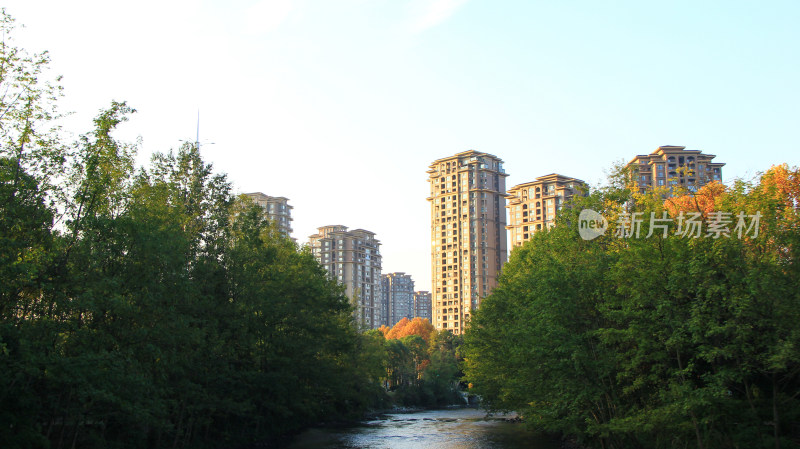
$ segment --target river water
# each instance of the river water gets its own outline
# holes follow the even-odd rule
[[[521,423],[509,422],[502,416],[487,417],[485,411],[467,408],[388,414],[354,427],[331,429],[312,429],[300,434],[286,449],[420,449],[556,449],[560,446],[546,437],[536,435],[526,430]]]

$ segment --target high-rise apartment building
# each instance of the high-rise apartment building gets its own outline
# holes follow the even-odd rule
[[[690,191],[695,191],[700,187],[712,181],[722,181],[721,168],[726,164],[711,162],[717,156],[709,154],[704,154],[698,150],[687,150],[682,146],[672,146],[668,145],[660,147],[648,155],[638,155],[630,161],[626,166],[631,169],[631,176],[639,188],[640,192],[644,193],[648,188],[664,186],[685,188]]]
[[[501,269],[507,258],[505,199],[505,179],[507,175],[502,166],[502,160],[493,155],[471,150],[434,161],[427,172],[429,176],[431,213],[432,295],[432,324],[438,329],[447,329],[456,334],[462,333],[472,311],[478,308],[481,300],[494,288]]]
[[[414,316],[426,319],[430,321],[432,320],[431,309],[431,293],[427,291],[418,291],[414,293]]]
[[[506,197],[508,201],[507,207],[509,214],[506,229],[510,231],[510,246],[520,246],[525,241],[529,240],[536,231],[552,227],[555,223],[556,214],[574,195],[579,194],[586,185],[583,181],[558,174],[549,174],[538,178],[534,181],[517,185],[509,189]]]
[[[392,327],[404,317],[410,319],[414,318],[414,282],[410,276],[402,272],[382,274],[381,278],[384,312],[385,319],[380,323]]]
[[[345,286],[345,294],[356,307],[355,313],[357,321],[366,328],[376,328],[380,326],[381,314],[381,256],[379,250],[380,242],[375,237],[375,233],[361,229],[349,231],[346,226],[332,225],[318,228],[318,233],[310,236],[309,244],[313,255],[328,271],[329,276]]]
[[[279,231],[287,236],[291,236],[292,231],[291,224],[292,219],[291,215],[291,211],[293,207],[288,204],[288,199],[284,197],[272,197],[260,192],[244,194],[251,198],[257,204],[263,207],[270,222],[279,229]]]

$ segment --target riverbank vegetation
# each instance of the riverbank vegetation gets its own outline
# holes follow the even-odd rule
[[[775,166],[754,182],[737,181],[728,187],[713,183],[696,192],[666,199],[663,189],[640,195],[627,188],[624,175],[561,212],[556,226],[513,251],[498,286],[473,317],[465,338],[466,378],[491,409],[519,411],[532,428],[575,437],[588,447],[609,448],[782,448],[800,446],[800,196],[800,170],[783,166]],[[579,212],[584,209],[598,211],[609,221],[605,235],[586,241],[579,234]]]
[[[118,141],[114,131],[136,112],[124,102],[114,102],[95,117],[93,128],[74,141],[66,139],[58,127],[59,78],[48,76],[48,54],[30,54],[13,43],[14,20],[2,10],[0,58],[0,232],[0,448],[125,448],[238,447],[268,440],[320,422],[359,420],[365,413],[398,405],[431,406],[453,402],[458,385],[457,339],[449,333],[436,333],[427,320],[404,320],[388,332],[358,330],[349,300],[307,249],[299,246],[270,224],[261,208],[245,197],[234,197],[230,182],[203,160],[196,144],[186,143],[176,150],[154,155],[147,167],[134,167],[137,145]]]
[[[25,159],[25,141],[0,159],[0,266],[3,281],[0,293],[0,408],[2,415],[0,438],[3,447],[197,447],[239,443],[287,432],[332,416],[364,411],[380,387],[362,363],[361,341],[346,298],[308,251],[301,250],[269,224],[260,207],[232,196],[227,180],[202,161],[195,146],[186,144],[176,153],[157,155],[148,169],[133,170],[131,149],[113,140],[110,132],[131,110],[121,103],[98,115],[96,130],[85,136],[66,170],[65,201],[49,204],[53,196]]]
[[[13,20],[3,12],[0,68],[0,288],[0,446],[7,449],[39,447],[76,448],[233,447],[281,434],[330,418],[357,418],[381,397],[382,364],[371,366],[364,348],[368,340],[355,328],[347,298],[309,253],[271,227],[260,207],[233,195],[226,176],[213,173],[194,144],[183,144],[177,151],[154,155],[148,167],[134,168],[135,145],[116,141],[114,131],[135,110],[117,101],[96,116],[94,127],[75,142],[66,141],[56,126],[59,79],[47,77],[48,57],[13,46]]]
[[[414,407],[435,407],[464,404],[460,379],[463,375],[459,367],[461,338],[448,331],[436,331],[427,319],[415,318],[411,320],[404,318],[391,328],[385,327],[369,333],[380,338],[379,334],[384,335],[386,376],[382,380],[395,406]]]

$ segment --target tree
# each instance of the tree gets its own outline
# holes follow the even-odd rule
[[[233,199],[226,177],[214,174],[194,146],[184,145],[175,153],[155,156],[149,170],[132,168],[134,147],[113,140],[112,131],[132,110],[123,103],[114,103],[95,120],[95,130],[82,137],[74,154],[70,202],[62,206],[68,219],[62,233],[52,233],[52,212],[44,203],[45,194],[32,176],[17,171],[14,161],[0,160],[0,196],[13,199],[0,210],[0,269],[9,281],[1,286],[0,367],[6,375],[0,380],[3,427],[0,432],[3,447],[193,447],[252,443],[348,412],[354,416],[383,402],[384,395],[378,382],[383,373],[383,341],[357,332],[344,293],[312,256],[272,227],[259,206]]]
[[[386,333],[386,339],[397,339],[401,338],[405,328],[409,325],[410,321],[407,317],[404,317],[394,325],[389,332]]]
[[[62,143],[53,121],[58,115],[55,104],[61,88],[45,80],[46,54],[30,55],[12,44],[13,21],[3,10],[0,25],[4,33],[0,57],[0,325],[0,447],[77,447],[158,448],[235,446],[259,442],[341,414],[344,409],[353,417],[386,399],[378,380],[384,375],[384,336],[358,333],[344,292],[306,250],[302,250],[268,223],[261,208],[231,195],[231,183],[203,160],[196,145],[184,144],[177,151],[155,155],[147,168],[134,169],[135,145],[115,140],[114,131],[134,110],[122,102],[113,102],[94,119],[94,127],[70,147]]]
[[[427,397],[428,405],[435,406],[441,406],[453,404],[462,404],[460,380],[464,375],[459,366],[463,361],[459,353],[463,342],[460,337],[446,330],[432,332],[428,344],[429,361],[424,368],[422,376],[424,390]]]
[[[664,200],[659,191],[636,195],[614,186],[575,200],[575,207],[562,210],[555,228],[539,234],[513,253],[497,287],[475,314],[465,335],[465,376],[490,409],[519,411],[536,429],[572,435],[608,447],[783,447],[793,443],[792,430],[800,421],[797,392],[800,388],[800,336],[795,328],[800,308],[798,253],[797,169],[781,166],[771,169],[756,183],[738,182],[726,189],[713,185],[695,195]],[[651,220],[642,220],[640,237],[618,232],[626,214],[661,217],[664,210],[702,212],[703,235],[695,239],[679,233],[677,216],[670,224],[665,237],[659,228],[648,238]],[[592,208],[609,218],[610,228],[605,235],[587,242],[574,229],[581,208]],[[716,220],[730,220],[728,236],[709,231]]]
[[[57,101],[62,95],[59,76],[49,80],[47,74],[50,60],[47,52],[30,54],[24,49],[16,46],[14,42],[15,21],[3,7],[0,11],[0,30],[2,37],[0,44],[0,115],[0,157],[5,158],[13,169],[12,186],[24,175],[31,177],[46,194],[59,198],[60,189],[57,181],[62,170],[66,155],[65,147],[61,144],[58,133],[59,129],[53,122],[60,116],[57,107]]]
[[[387,339],[400,339],[412,335],[417,335],[427,342],[429,341],[434,328],[432,324],[430,324],[429,320],[418,317],[410,320],[404,316],[391,330],[386,331],[385,335]]]
[[[682,212],[700,213],[702,217],[706,217],[720,206],[718,204],[725,193],[725,185],[719,182],[715,181],[702,186],[696,193],[691,193],[687,192],[682,195],[675,197],[670,197],[665,200],[664,205],[671,216],[676,217]]]
[[[31,318],[45,315],[49,306],[41,299],[48,284],[48,274],[53,246],[52,225],[53,213],[45,204],[44,195],[34,177],[22,171],[15,162],[7,158],[0,158],[0,280],[0,373],[0,419],[6,424],[0,427],[0,445],[7,447],[34,447],[44,445],[46,441],[39,431],[37,416],[39,409],[34,373],[39,356],[36,346],[29,343],[29,339],[38,338],[39,330],[30,325]]]

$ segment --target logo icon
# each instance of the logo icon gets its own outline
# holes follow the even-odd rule
[[[582,239],[587,240],[592,240],[604,234],[608,228],[608,222],[602,215],[595,211],[590,209],[584,209],[580,212],[579,219],[579,233]]]

